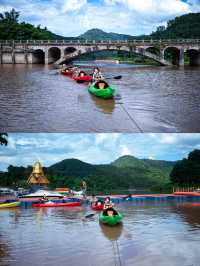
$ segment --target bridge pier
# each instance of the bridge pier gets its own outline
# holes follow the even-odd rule
[[[4,63],[2,61],[2,44],[0,44],[0,64]]]
[[[184,66],[184,49],[180,49],[179,58],[179,66]]]
[[[49,64],[48,55],[48,49],[45,49],[45,65],[48,65]]]
[[[12,50],[11,54],[12,60],[12,64],[15,64],[15,44],[13,40],[12,45]]]
[[[27,47],[25,43],[24,48],[24,58],[25,64],[28,64],[28,58]]]

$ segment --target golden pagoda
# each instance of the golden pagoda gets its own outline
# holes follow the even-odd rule
[[[49,183],[49,181],[44,175],[41,164],[39,161],[36,161],[33,166],[33,170],[31,174],[28,179],[27,183],[31,185],[47,186]]]

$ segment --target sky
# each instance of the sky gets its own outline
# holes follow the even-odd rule
[[[16,0],[0,0],[0,13],[10,10],[13,8],[21,12],[21,21],[25,21],[37,25],[41,24],[42,27],[47,26],[48,29],[55,33],[65,36],[77,36],[92,28],[99,28],[107,32],[113,32],[134,35],[148,34],[156,30],[157,26],[161,25],[165,25],[168,20],[180,15],[192,12],[200,12],[200,0]]]
[[[124,155],[131,155],[141,159],[143,158],[172,161],[179,160],[186,158],[189,152],[195,149],[200,149],[200,134],[178,134],[173,133],[151,134],[127,134],[113,133],[107,134],[86,134],[36,133],[9,133],[8,140],[8,146],[0,146],[0,170],[5,171],[10,164],[17,166],[23,166],[32,165],[36,160],[40,160],[43,166],[49,166],[64,159],[75,158],[93,164],[104,164],[109,163]]]

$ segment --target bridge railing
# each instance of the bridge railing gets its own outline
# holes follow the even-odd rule
[[[0,44],[3,45],[18,45],[22,44],[33,45],[63,45],[68,44],[66,45],[72,44],[70,45],[85,44],[112,44],[114,45],[119,44],[121,45],[126,44],[124,45],[131,44],[162,44],[200,44],[200,39],[164,39],[156,40],[152,39],[140,40],[136,39],[126,40],[103,40],[99,41],[95,40],[91,40],[73,39],[67,40],[63,39],[65,40],[0,40]]]

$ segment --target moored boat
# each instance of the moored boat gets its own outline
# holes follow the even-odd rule
[[[0,203],[0,208],[12,208],[20,206],[20,202],[18,201],[6,201],[8,202]]]
[[[32,207],[72,207],[81,206],[81,202],[65,202],[63,203],[49,202],[44,203],[46,202],[42,203],[34,203],[33,202]]]
[[[200,198],[200,193],[198,192],[194,192],[196,191],[192,192],[174,192],[173,194],[177,196],[199,196]]]

